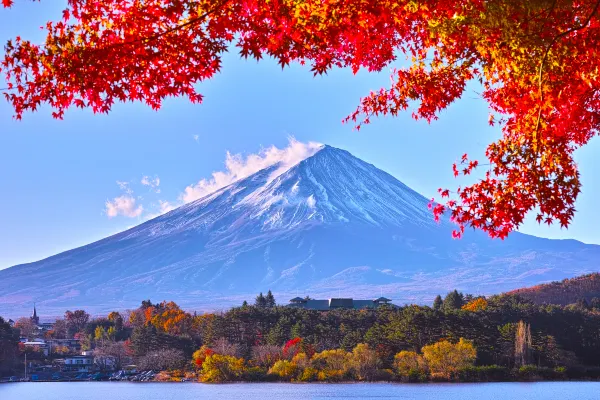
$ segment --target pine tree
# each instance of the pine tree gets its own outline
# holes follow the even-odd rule
[[[260,308],[265,308],[266,306],[266,300],[262,292],[256,297],[255,302],[255,306],[259,307]]]
[[[446,312],[459,309],[463,306],[463,295],[456,290],[448,293],[443,302],[443,308]]]
[[[433,309],[436,310],[441,310],[443,303],[441,296],[438,294],[435,298],[433,304]]]
[[[276,301],[270,289],[267,294],[265,299],[266,303],[266,307],[271,308],[275,307],[276,305]]]
[[[242,306],[243,307],[248,307],[248,304],[246,300],[244,300]]]

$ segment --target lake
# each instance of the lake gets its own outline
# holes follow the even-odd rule
[[[141,383],[119,382],[75,382],[73,383],[18,383],[0,384],[0,400],[164,400],[196,400],[200,399],[221,400],[241,399],[246,400],[264,400],[268,399],[287,400],[354,399],[370,399],[385,400],[389,399],[424,400],[436,399],[453,400],[594,400],[600,399],[600,382],[559,382],[511,383],[439,384],[388,384],[384,383],[328,384],[295,384],[257,383],[212,385],[193,383]]]

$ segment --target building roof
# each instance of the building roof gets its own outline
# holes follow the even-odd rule
[[[306,300],[300,297],[296,297],[292,299],[291,298],[290,302],[303,302]]]
[[[373,300],[376,302],[389,302],[392,300],[384,297],[380,297],[380,298]]]
[[[333,299],[329,299],[329,307],[332,308],[354,308],[353,299],[351,298],[331,298]]]
[[[383,298],[383,300],[355,300],[351,298],[332,298],[327,300],[317,300],[309,299],[311,300],[300,299],[303,301],[299,301],[295,299],[290,300],[289,308],[290,307],[300,308],[321,311],[329,311],[329,310],[342,308],[347,309],[372,309],[376,308],[390,300]]]

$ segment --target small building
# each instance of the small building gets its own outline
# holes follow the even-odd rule
[[[20,342],[26,347],[33,348],[34,350],[38,350],[42,352],[46,356],[50,355],[49,354],[49,345],[42,339],[37,339],[34,341],[30,341]]]
[[[64,358],[63,372],[91,372],[94,364],[94,357],[90,355],[78,355],[74,356],[68,356]]]
[[[71,353],[79,353],[81,349],[80,339],[47,339],[46,341],[53,350],[53,353],[57,349],[65,348]]]
[[[397,307],[390,303],[392,300],[382,297],[372,300],[357,300],[350,298],[333,298],[322,300],[296,297],[290,300],[288,307],[292,307],[299,308],[322,311],[328,311],[336,309],[375,309],[383,305],[389,305]]]

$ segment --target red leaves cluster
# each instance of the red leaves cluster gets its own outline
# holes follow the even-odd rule
[[[503,238],[522,223],[528,211],[539,210],[537,221],[568,226],[581,185],[572,153],[600,131],[600,35],[600,0],[564,1],[473,0],[441,1],[386,0],[376,1],[336,0],[101,0],[69,0],[61,21],[47,24],[47,41],[41,46],[19,38],[9,42],[1,66],[9,86],[4,95],[13,106],[17,117],[48,103],[60,119],[69,107],[90,107],[95,112],[107,113],[116,101],[144,101],[156,110],[168,96],[188,96],[194,103],[203,100],[194,85],[219,73],[222,53],[235,44],[243,57],[273,57],[283,67],[293,62],[308,63],[316,75],[335,67],[381,71],[395,61],[397,54],[405,54],[412,65],[393,71],[391,87],[372,92],[345,121],[355,122],[358,129],[374,116],[396,114],[411,108],[414,119],[435,120],[440,111],[462,96],[469,81],[476,80],[484,87],[481,96],[489,103],[492,123],[502,127],[502,137],[486,149],[489,168],[475,183],[453,192],[440,191],[446,203],[432,206],[436,220],[446,211],[459,227],[453,235],[460,238],[466,226],[482,229],[494,237]],[[452,168],[455,176],[472,174],[480,164],[465,157]],[[3,0],[4,8],[12,5],[13,1]]]
[[[285,343],[283,347],[282,352],[283,357],[287,359],[292,359],[295,355],[299,353],[301,348],[302,343],[302,339],[300,338],[294,338]]]

